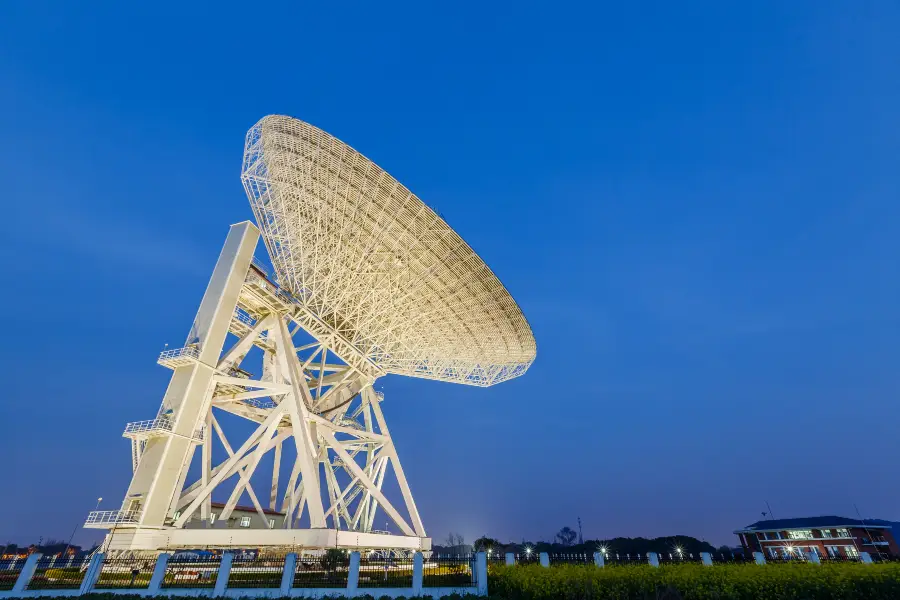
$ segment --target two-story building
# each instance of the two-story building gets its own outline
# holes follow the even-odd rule
[[[834,516],[762,520],[735,531],[739,538],[745,553],[760,552],[771,558],[787,558],[796,557],[804,552],[816,552],[819,556],[841,558],[858,558],[861,552],[867,552],[872,555],[886,555],[900,557],[900,550],[892,534],[892,527],[883,521],[860,520]]]

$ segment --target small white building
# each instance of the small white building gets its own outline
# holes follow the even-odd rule
[[[284,519],[284,513],[267,509],[262,510],[266,517],[264,521],[255,507],[239,505],[235,506],[229,518],[225,521],[219,518],[226,504],[217,502],[211,502],[210,525],[214,528],[280,529]],[[201,519],[198,510],[185,525],[185,528],[197,529],[207,527]],[[175,515],[176,520],[180,515],[177,511]]]

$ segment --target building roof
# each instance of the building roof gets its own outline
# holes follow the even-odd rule
[[[783,519],[773,519],[758,521],[734,532],[741,533],[763,531],[775,531],[795,529],[851,527],[887,529],[892,527],[885,522],[878,520],[862,520],[843,517],[827,516],[806,517]]]
[[[256,513],[256,508],[251,506],[236,505],[233,509],[234,511]],[[264,508],[263,510],[264,514],[275,516],[284,516],[284,513]],[[211,503],[211,507],[216,508],[224,508],[226,504],[212,501]]]

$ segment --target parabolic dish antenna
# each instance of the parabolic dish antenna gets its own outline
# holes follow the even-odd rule
[[[282,116],[268,116],[251,128],[245,142],[242,178],[258,223],[232,224],[183,347],[166,349],[156,362],[174,371],[155,418],[127,424],[123,436],[131,440],[132,479],[120,509],[92,511],[85,526],[110,530],[103,547],[108,552],[204,547],[429,550],[431,546],[381,407],[384,396],[373,388],[379,377],[390,373],[487,387],[523,374],[535,358],[535,340],[519,308],[486,264],[436,213],[379,167],[339,140],[308,124]],[[276,272],[274,281],[253,259],[261,234]],[[390,473],[399,488],[399,498],[385,492],[384,483]],[[236,417],[253,425],[228,433],[225,425]],[[380,530],[381,515],[393,523]]]
[[[283,116],[266,116],[247,133],[242,178],[280,285],[291,292],[321,326],[344,338],[357,358],[377,371],[488,387],[523,374],[535,359],[536,347],[532,332],[518,305],[486,264],[446,222],[403,185],[363,155],[331,135],[303,121]]]

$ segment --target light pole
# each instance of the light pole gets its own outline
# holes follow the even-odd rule
[[[63,554],[64,558],[65,557],[77,531],[79,525],[76,525],[69,540]],[[102,497],[98,497],[96,506],[95,507],[95,511],[97,511],[99,507],[100,502],[102,501]]]

